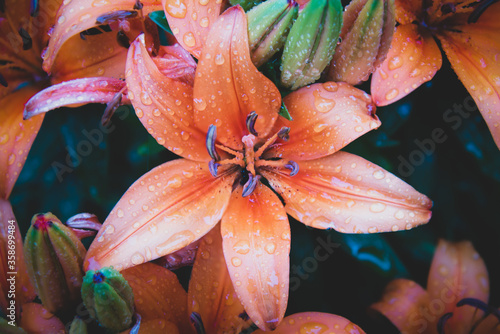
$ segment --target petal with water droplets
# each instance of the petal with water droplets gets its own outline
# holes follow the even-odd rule
[[[499,18],[500,12],[500,2],[490,6],[486,12],[482,14],[477,23],[467,24],[459,27],[460,32],[443,30],[443,33],[438,35],[444,50],[457,75],[473,98],[489,128],[496,144],[500,149],[500,22]]]
[[[307,160],[319,158],[334,153],[365,133],[380,126],[380,122],[375,113],[376,108],[368,94],[345,83],[328,82],[321,84],[315,84],[300,89],[286,96],[284,101],[293,121],[289,121],[280,116],[273,130],[277,131],[284,126],[291,128],[288,142],[282,141],[269,151],[269,155],[285,157],[292,160]]]
[[[331,228],[343,233],[364,233],[387,232],[409,229],[428,222],[431,216],[430,208],[433,204],[428,198],[392,174],[358,156],[344,152],[338,152],[328,157],[315,160],[299,162],[299,172],[294,176],[290,176],[287,170],[262,171],[263,175],[277,192],[282,195],[285,202],[287,213],[308,226],[324,229]]]
[[[222,173],[216,179],[210,174],[207,163],[200,163],[182,159],[178,159],[156,167],[137,180],[122,197],[110,213],[89,249],[84,264],[86,270],[114,265],[115,269],[120,270],[149,261],[173,252],[199,239],[215,226],[220,219],[228,204],[235,175]]]
[[[440,68],[442,64],[442,57],[439,48],[431,35],[424,31],[419,30],[418,26],[414,24],[397,26],[392,40],[391,47],[385,60],[373,74],[371,85],[371,93],[375,103],[379,106],[384,106],[392,103],[402,98],[417,88],[422,84],[432,79],[435,74]]]
[[[17,179],[23,167],[32,144],[42,123],[44,116],[40,115],[29,120],[23,122],[23,111],[24,105],[38,90],[32,86],[27,86],[0,99],[1,110],[0,114],[0,198],[8,198]]]
[[[260,329],[267,330],[272,330],[279,324],[285,313],[288,297],[289,273],[290,231],[287,215],[278,197],[267,187],[259,183],[253,193],[246,197],[241,197],[242,187],[238,187],[233,193],[229,206],[222,219],[221,228],[224,254],[232,281],[239,298],[249,316]]]
[[[465,298],[475,298],[488,304],[489,290],[489,281],[487,269],[483,260],[476,251],[471,243],[467,241],[456,243],[448,242],[444,240],[440,240],[435,252],[428,277],[427,288],[431,300],[442,300],[444,304],[443,311],[438,317],[445,313],[453,312],[453,316],[446,322],[445,333],[468,333],[472,325],[481,318],[482,312],[471,306],[456,307],[456,303]]]
[[[36,303],[28,303],[23,306],[21,318],[19,322],[19,327],[23,328],[26,332],[31,333],[47,333],[62,334],[66,333],[64,324],[60,319],[46,309],[40,304]]]
[[[126,84],[122,80],[110,78],[87,78],[77,79],[53,85],[41,91],[34,96],[26,103],[24,111],[24,118],[28,119],[36,115],[64,106],[77,106],[87,103],[107,103],[113,99],[115,95],[125,88]],[[122,104],[130,103],[126,97],[126,90],[122,99]]]
[[[317,333],[360,334],[365,334],[365,332],[359,327],[347,319],[337,315],[317,312],[305,312],[303,313],[298,313],[285,317],[280,325],[273,332],[273,334],[305,333]],[[261,330],[256,330],[253,334],[264,334],[265,332]]]
[[[223,1],[219,0],[162,0],[165,15],[172,30],[179,43],[195,57],[199,58],[206,41],[211,25],[216,21],[221,12]]]
[[[438,318],[434,313],[428,320],[423,312],[429,311],[431,300],[427,292],[419,284],[407,279],[395,279],[387,285],[380,301],[371,305],[370,308],[381,313],[386,317],[403,333],[421,333],[419,332],[429,333],[426,331],[422,331],[422,321],[427,325],[426,328],[436,328]],[[426,322],[430,320],[430,324]]]
[[[422,0],[395,0],[395,7],[396,21],[402,24],[408,24],[419,20],[419,18],[422,14],[423,9],[423,5]]]
[[[250,57],[246,17],[241,7],[237,6],[229,9],[214,23],[199,61],[197,68],[193,94],[194,98],[195,120],[197,127],[206,132],[211,124],[217,126],[217,138],[219,142],[237,150],[242,147],[241,136],[248,133],[245,120],[250,112],[256,111],[258,115],[254,128],[260,137],[266,136],[271,129],[277,117],[281,102],[281,96],[275,85],[255,68]]]
[[[237,296],[229,274],[223,252],[220,223],[201,239],[200,244],[192,272],[189,284],[188,297],[188,314],[195,312],[201,316],[205,329],[207,333],[240,333],[250,326],[251,322],[249,322],[244,309]]]
[[[141,315],[141,322],[160,318],[173,323],[185,331],[190,329],[187,314],[187,294],[174,273],[163,267],[148,262],[122,271],[121,273],[127,281],[132,289],[134,296],[135,312]]]
[[[128,96],[132,103],[139,119],[151,135],[162,145],[171,151],[181,156],[192,160],[205,161],[210,159],[205,144],[206,132],[201,131],[194,126],[193,111],[192,86],[184,82],[165,75],[157,65],[162,64],[161,60],[155,62],[146,49],[143,34],[134,41],[129,50],[126,79],[129,92]]]

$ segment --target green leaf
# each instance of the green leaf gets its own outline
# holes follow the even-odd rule
[[[286,107],[284,103],[282,101],[282,104],[280,108],[279,115],[285,118],[290,121],[292,121],[293,120]]]
[[[158,10],[160,11],[156,11],[149,13],[149,16],[153,22],[154,22],[164,30],[172,34],[172,32],[170,28],[164,12],[163,10]]]

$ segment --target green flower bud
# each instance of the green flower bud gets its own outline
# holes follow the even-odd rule
[[[330,62],[335,51],[342,24],[342,6],[340,0],[310,0],[300,13],[296,21],[293,25],[287,38],[282,58],[281,73],[281,81],[283,85],[290,89],[294,90],[311,83],[320,78],[322,72]]]
[[[80,299],[80,291],[83,275],[83,270],[82,266],[86,251],[79,239],[69,228],[62,224],[58,218],[51,213],[35,215],[32,220],[32,224],[27,233],[24,247],[28,272],[37,293],[44,307],[49,311],[53,313],[77,304]]]
[[[255,7],[247,13],[249,42],[252,60],[257,68],[266,62],[277,52],[282,49],[285,43],[287,35],[293,22],[296,18],[298,14],[298,4],[293,0],[269,0]]]
[[[342,41],[339,46],[334,56],[327,76],[329,80],[346,82],[355,85],[368,79],[370,74],[384,61],[389,50],[395,26],[395,11],[394,0],[354,0],[347,6],[344,16],[344,24],[341,34]]]
[[[132,290],[128,283],[120,273],[111,267],[107,267],[96,271],[91,270],[87,272],[83,280],[82,291],[82,297],[85,305],[91,316],[95,319],[103,326],[111,330],[118,331],[122,331],[130,327],[132,323],[134,312],[134,298]]]
[[[86,334],[88,333],[86,324],[80,317],[76,316],[72,322],[70,327],[69,334]]]

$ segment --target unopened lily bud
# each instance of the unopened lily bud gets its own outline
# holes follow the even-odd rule
[[[80,317],[76,316],[72,322],[70,327],[69,334],[86,334],[88,333],[86,324]]]
[[[266,62],[277,52],[282,49],[285,43],[287,35],[293,22],[296,18],[298,14],[298,4],[293,0],[268,0],[255,7],[247,13],[249,42],[252,61],[257,68]]]
[[[327,78],[334,81],[342,81],[355,85],[368,79],[369,75],[383,62],[386,57],[390,47],[395,26],[395,14],[394,0],[354,0],[346,8],[344,15],[344,25],[341,32],[341,37],[342,41],[337,49],[330,66]]]
[[[116,270],[111,267],[106,267],[96,271],[91,270],[87,272],[83,280],[82,291],[82,295],[83,301],[92,318],[96,319],[102,326],[114,331],[122,331],[131,327],[134,313],[134,299],[132,290],[130,286],[123,276]]]
[[[76,304],[80,299],[80,289],[82,284],[83,272],[82,266],[86,251],[79,238],[52,213],[34,215],[32,224],[27,233],[24,247],[28,272],[37,293],[44,307],[49,311],[53,313]]]
[[[287,38],[282,58],[281,73],[281,81],[283,85],[290,89],[294,90],[311,83],[319,79],[322,72],[330,62],[335,51],[342,24],[342,6],[340,0],[311,0],[306,4],[293,25]]]

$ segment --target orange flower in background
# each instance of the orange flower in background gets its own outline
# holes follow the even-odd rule
[[[452,243],[442,240],[438,244],[430,269],[426,290],[416,283],[407,279],[396,279],[387,286],[381,301],[372,305],[371,308],[383,314],[403,333],[459,333],[472,333],[476,334],[487,333],[500,333],[500,326],[499,319],[494,315],[485,316],[484,310],[488,309],[489,285],[488,273],[484,262],[470,242]],[[487,313],[494,310],[489,309]]]
[[[456,73],[476,103],[488,126],[496,144],[500,149],[500,22],[498,18],[500,14],[500,3],[486,0],[450,1],[435,0],[429,3],[419,0],[406,1],[396,0],[396,19],[400,24],[396,29],[388,56],[372,77],[371,91],[376,105],[383,106],[394,102],[405,96],[425,82],[431,80],[442,64],[441,52],[433,37],[438,39]]]
[[[327,83],[309,86],[287,95],[284,102],[295,121],[288,121],[278,116],[281,100],[279,90],[253,66],[250,57],[245,13],[239,6],[229,9],[214,22],[201,53],[193,81],[172,79],[157,66],[163,62],[161,57],[151,57],[141,36],[130,46],[126,77],[129,97],[141,122],[159,143],[184,158],[165,163],[148,172],[133,184],[113,209],[90,248],[85,261],[86,269],[95,269],[111,265],[120,270],[169,254],[201,238],[220,221],[224,255],[234,287],[247,313],[261,329],[274,329],[283,318],[288,296],[290,234],[287,213],[310,226],[324,229],[331,228],[350,233],[361,233],[404,230],[427,222],[430,218],[431,201],[393,175],[357,156],[337,151],[353,140],[380,125],[369,95],[346,84]],[[178,50],[179,54],[186,53],[178,44],[160,49],[159,54]],[[277,195],[263,183],[264,179],[285,200],[285,207]]]

